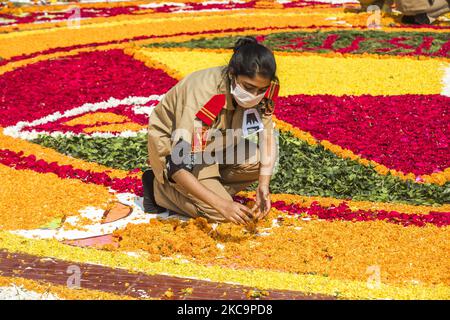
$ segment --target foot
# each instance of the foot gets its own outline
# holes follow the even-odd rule
[[[420,13],[422,14],[417,14],[415,17],[415,23],[419,25],[430,24],[431,24],[431,21],[426,13]]]
[[[156,204],[156,201],[154,195],[154,190],[153,185],[155,176],[152,170],[153,169],[148,169],[143,173],[142,180],[144,193],[144,197],[143,201],[144,211],[147,213],[160,213],[166,211],[166,209]]]
[[[415,24],[415,16],[409,16],[403,15],[401,21],[401,23],[406,24]]]
[[[401,20],[402,23],[405,24],[411,24],[424,25],[428,25],[432,23],[431,19],[430,19],[426,13],[423,13],[412,16],[403,16]]]

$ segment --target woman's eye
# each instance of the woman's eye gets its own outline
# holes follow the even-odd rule
[[[253,87],[250,87],[243,85],[243,88],[247,91],[256,95],[262,94],[263,93],[267,91],[267,88],[262,89],[258,89]]]
[[[267,89],[262,89],[258,90],[258,95],[263,93],[266,92]]]

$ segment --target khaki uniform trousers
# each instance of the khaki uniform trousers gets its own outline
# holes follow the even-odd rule
[[[450,12],[450,3],[446,0],[435,0],[434,4],[433,5],[427,13],[428,17],[432,20],[436,19],[440,16],[449,12]]]
[[[196,164],[191,172],[199,181],[204,186],[226,200],[232,200],[232,196],[239,192],[258,180],[260,163],[259,158],[259,152],[256,144],[245,140],[247,146],[245,149],[245,160],[243,163],[225,164],[213,163],[215,164]],[[158,205],[182,215],[186,215],[194,218],[203,217],[213,222],[224,222],[226,219],[215,209],[208,204],[190,194],[181,186],[171,182],[164,176],[164,184],[159,183],[156,178],[154,181],[154,193],[156,202]],[[238,148],[235,145],[234,152],[236,158]]]

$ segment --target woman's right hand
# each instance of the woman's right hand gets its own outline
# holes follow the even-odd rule
[[[253,220],[253,213],[251,209],[246,206],[234,201],[230,200],[224,200],[218,211],[229,221],[238,224],[246,225]]]

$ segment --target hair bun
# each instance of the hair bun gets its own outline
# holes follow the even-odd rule
[[[240,37],[235,43],[233,50],[236,52],[242,47],[246,45],[253,44],[258,44],[258,42],[256,38],[252,36],[247,36],[243,37]]]

